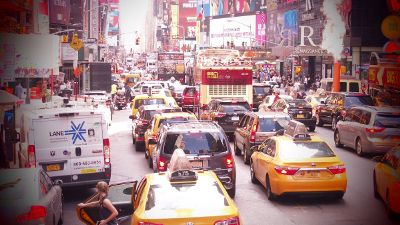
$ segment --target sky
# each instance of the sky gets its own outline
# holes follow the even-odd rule
[[[121,38],[126,49],[135,48],[139,48],[135,44],[136,35],[134,31],[138,31],[138,34],[141,38],[142,43],[144,39],[144,28],[145,22],[148,3],[149,0],[120,0],[120,27],[122,35]]]

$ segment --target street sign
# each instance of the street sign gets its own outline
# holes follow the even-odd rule
[[[88,39],[84,40],[84,43],[87,44],[93,44],[97,42],[97,39],[95,38],[86,38]]]
[[[71,48],[72,48],[77,51],[79,51],[79,49],[83,47],[83,42],[79,39],[77,34],[74,34],[72,38],[72,40],[70,44]]]

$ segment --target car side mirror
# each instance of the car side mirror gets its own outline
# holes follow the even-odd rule
[[[133,120],[134,119],[132,115],[129,115],[129,119]]]
[[[147,142],[151,145],[156,145],[157,143],[158,142],[154,139],[149,139],[149,142]]]
[[[375,162],[381,162],[383,158],[383,155],[378,155],[380,156],[375,156],[371,159]]]

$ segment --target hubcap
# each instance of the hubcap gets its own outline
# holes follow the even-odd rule
[[[362,149],[360,140],[358,140],[357,145],[357,152],[360,153],[362,152]]]
[[[335,134],[335,139],[336,145],[339,145],[340,141],[339,140],[339,135],[337,131]]]
[[[336,119],[333,119],[332,122],[332,128],[335,129],[336,127]]]

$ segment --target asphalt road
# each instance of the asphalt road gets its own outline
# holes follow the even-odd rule
[[[317,128],[315,133],[328,142],[346,165],[348,181],[347,192],[342,200],[333,200],[322,198],[313,198],[291,197],[272,202],[267,199],[263,186],[252,184],[250,180],[249,166],[244,164],[242,158],[235,156],[237,171],[237,190],[235,201],[240,213],[240,217],[246,225],[258,225],[271,224],[275,225],[300,224],[308,225],[349,224],[368,224],[381,225],[400,224],[400,219],[391,222],[385,213],[385,207],[381,200],[375,199],[373,195],[373,186],[372,175],[374,164],[370,157],[364,158],[358,156],[350,149],[334,148],[333,135],[332,130],[328,127]],[[112,124],[109,129],[111,148],[112,174],[111,183],[130,180],[140,180],[144,174],[152,172],[147,165],[142,152],[136,152],[131,140],[130,120],[128,119],[129,109],[115,112]],[[83,201],[93,193],[93,188],[77,188],[64,190],[64,224],[71,225],[83,224],[76,218],[75,210],[76,204]]]

